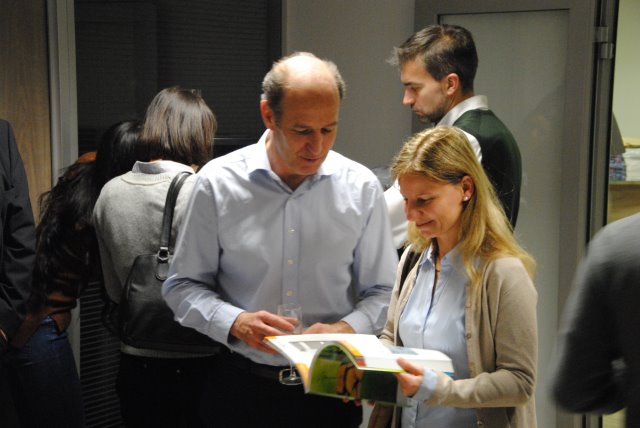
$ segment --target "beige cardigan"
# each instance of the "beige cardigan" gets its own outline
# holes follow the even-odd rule
[[[439,372],[436,389],[426,403],[433,405],[442,405],[476,409],[478,426],[497,428],[515,427],[520,428],[536,428],[536,420],[534,396],[537,360],[537,322],[536,315],[537,291],[519,259],[508,257],[491,262],[484,271],[481,287],[472,287],[469,283],[466,290],[465,329],[470,375],[469,379],[455,380]],[[398,321],[413,287],[420,261],[409,273],[399,296],[398,285],[403,264],[408,251],[405,251],[398,268],[396,283],[392,295],[386,324],[380,339],[389,344],[403,345],[397,337]]]

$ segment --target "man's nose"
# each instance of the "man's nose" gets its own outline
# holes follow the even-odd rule
[[[410,94],[408,90],[405,90],[403,94],[403,99],[402,101],[404,105],[413,105],[414,103],[414,98],[412,94]]]
[[[318,154],[322,151],[324,136],[321,132],[315,133],[315,132],[310,135],[306,145],[308,151],[312,154]]]

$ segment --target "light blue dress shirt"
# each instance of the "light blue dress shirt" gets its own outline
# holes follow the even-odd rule
[[[199,171],[183,226],[180,232],[168,279],[163,286],[163,295],[181,324],[194,328],[258,363],[276,365],[287,364],[283,357],[261,352],[230,336],[229,331],[236,317],[243,311],[266,310],[275,313],[278,303],[298,302],[302,307],[304,326],[318,322],[329,323],[344,320],[359,333],[377,334],[384,325],[398,260],[392,240],[389,221],[381,185],[371,170],[331,150],[317,174],[306,178],[293,192],[272,170],[267,157],[265,142],[268,130],[257,143],[211,161]]]
[[[441,269],[435,291],[433,292],[435,273],[433,247],[430,247],[422,259],[416,280],[406,305],[400,317],[398,330],[402,346],[438,350],[452,358],[455,379],[469,378],[468,360],[464,326],[465,322],[466,285],[469,281],[460,256],[454,247],[441,261]],[[434,371],[426,370],[420,390],[413,396],[412,406],[402,409],[402,428],[425,427],[444,427],[459,428],[476,426],[476,410],[442,406],[430,406],[423,403],[435,389],[437,379]]]

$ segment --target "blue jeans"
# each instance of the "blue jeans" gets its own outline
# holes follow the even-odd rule
[[[54,320],[47,316],[22,349],[10,349],[5,358],[5,368],[17,414],[22,428],[39,427],[56,427],[75,428],[84,426],[84,414],[80,383],[71,347],[66,332],[60,332]]]

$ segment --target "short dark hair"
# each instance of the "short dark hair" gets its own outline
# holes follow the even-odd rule
[[[151,102],[146,113],[140,138],[138,160],[147,161],[158,159],[170,160],[188,165],[203,165],[212,158],[215,133],[217,129],[217,122],[215,116],[202,97],[198,90],[175,86],[161,90]]]
[[[279,123],[282,113],[282,100],[284,96],[284,91],[287,85],[288,72],[284,62],[289,59],[298,56],[304,56],[317,58],[314,54],[306,52],[296,52],[286,56],[275,62],[270,70],[265,76],[262,83],[262,99],[267,101],[268,106],[273,112],[275,117],[276,123]],[[346,91],[346,85],[335,63],[330,60],[320,59],[327,67],[334,77],[340,100],[344,98]]]
[[[395,48],[392,57],[389,61],[393,64],[401,66],[417,58],[421,58],[427,71],[437,80],[444,78],[447,74],[454,73],[458,75],[463,93],[473,92],[473,85],[478,65],[478,57],[474,41],[470,32],[462,26],[443,24],[429,26],[415,33],[401,45]]]

